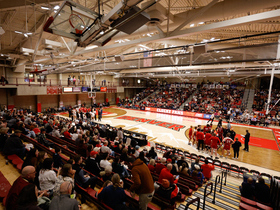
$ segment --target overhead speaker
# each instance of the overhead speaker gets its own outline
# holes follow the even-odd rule
[[[122,55],[115,55],[115,61],[118,62],[122,62],[124,60],[124,56]]]
[[[123,22],[139,11],[140,9],[139,7],[133,6],[124,16],[119,19],[118,19],[111,24],[110,26],[112,27],[116,27],[116,29],[123,32],[127,34],[131,34],[145,24],[150,21],[150,15],[145,12],[144,11],[139,14],[138,15],[127,22],[123,24],[121,24]],[[122,25],[118,26],[116,25],[120,24]]]
[[[206,45],[201,45],[199,46],[194,46],[193,51],[194,49],[194,54],[203,54],[207,52],[206,47]]]

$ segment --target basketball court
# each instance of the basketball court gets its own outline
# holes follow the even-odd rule
[[[206,125],[207,120],[179,116],[160,113],[134,110],[112,107],[108,108],[104,108],[104,113],[117,113],[117,116],[112,116],[111,114],[103,116],[101,123],[110,125],[116,127],[121,127],[124,129],[145,134],[148,135],[149,142],[159,143],[189,151],[191,153],[196,153],[208,157],[208,155],[197,151],[197,149],[193,146],[188,145],[189,141],[186,135],[190,126]],[[278,166],[280,162],[280,155],[276,141],[272,129],[246,125],[242,124],[232,124],[233,129],[236,131],[237,135],[241,139],[241,135],[245,135],[245,131],[248,129],[251,134],[249,145],[249,152],[242,151],[243,145],[240,151],[240,155],[238,160],[232,160],[233,154],[228,159],[220,158],[220,161],[226,161],[226,162],[251,169],[257,170],[263,173],[268,173],[276,176],[280,176],[280,170]],[[214,122],[213,127],[218,123]],[[244,140],[242,138],[241,143],[243,144]],[[220,149],[217,153],[221,154]]]

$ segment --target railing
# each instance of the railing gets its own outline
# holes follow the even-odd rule
[[[212,203],[215,204],[216,188],[218,183],[220,183],[221,179],[220,175],[217,175],[215,180],[214,193]],[[222,187],[222,182],[221,185]]]
[[[21,85],[36,86],[71,86],[78,87],[82,86],[89,87],[91,86],[91,82],[82,80],[83,81],[74,81],[76,82],[66,80],[50,79],[36,79],[38,78],[31,79],[25,78],[11,77],[7,77],[8,85],[5,81],[4,83],[0,82],[1,87],[2,86],[17,86]],[[104,81],[97,81],[92,83],[93,88],[94,87],[98,87],[103,86],[108,88],[113,87],[128,87],[126,88],[133,87],[146,87],[146,84],[134,82],[128,83],[130,84],[119,82],[114,82],[106,81],[102,80]]]
[[[198,202],[197,205],[197,210],[199,210],[200,204],[200,198],[198,197],[195,198],[189,201],[186,205],[185,210],[187,210],[189,206],[190,205],[196,202],[197,201]]]
[[[205,209],[205,203],[206,197],[212,193],[213,189],[213,183],[212,182],[208,183],[205,187],[204,191],[203,204],[203,208],[201,209]],[[211,186],[211,189],[209,193],[206,193],[207,191],[208,186]]]

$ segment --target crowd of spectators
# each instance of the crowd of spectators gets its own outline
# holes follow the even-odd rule
[[[78,202],[71,200],[71,202],[67,202],[70,195],[74,193],[75,183],[85,188],[90,187],[94,189],[97,182],[97,177],[100,177],[104,182],[111,181],[112,185],[108,184],[99,192],[100,198],[106,204],[115,209],[125,201],[121,196],[122,190],[121,179],[131,178],[134,183],[130,189],[132,194],[138,193],[140,197],[147,202],[151,201],[154,193],[154,183],[151,173],[157,173],[159,177],[158,181],[160,185],[155,185],[155,192],[164,197],[167,189],[175,189],[179,178],[177,175],[186,170],[186,175],[203,183],[209,175],[206,170],[202,170],[199,164],[190,168],[184,157],[180,158],[172,150],[165,153],[161,161],[153,146],[148,152],[146,148],[140,152],[138,145],[134,146],[130,145],[130,141],[121,134],[121,130],[114,129],[110,131],[103,127],[89,122],[73,122],[69,119],[65,118],[61,118],[51,115],[29,113],[25,111],[1,111],[1,130],[5,129],[9,132],[0,136],[1,144],[5,145],[2,151],[8,155],[13,154],[22,154],[15,152],[10,152],[7,154],[7,148],[14,135],[26,155],[21,156],[24,160],[22,175],[18,178],[24,180],[24,186],[21,188],[17,188],[16,192],[11,192],[7,199],[7,205],[15,206],[20,205],[39,205],[38,209],[47,209],[48,206],[60,205],[61,208],[69,205],[78,210]],[[76,142],[77,149],[76,150],[77,155],[71,159],[65,165],[62,161],[60,148],[55,148],[55,153],[51,158],[46,152],[37,150],[36,148],[27,150],[20,137],[23,132],[18,127],[23,123],[27,125],[24,129],[27,135],[37,127],[39,131],[35,135],[35,139],[41,138],[47,134],[53,135],[55,130],[64,138],[68,137],[70,141]],[[20,191],[27,185],[32,183],[36,184],[32,189],[36,195],[30,204],[24,203],[17,203],[16,199],[21,197]],[[48,138],[40,142],[47,147],[54,147],[56,146],[47,144]],[[114,189],[119,191],[120,195],[112,197]],[[141,181],[137,178],[145,176],[145,186]],[[18,187],[18,183],[16,181],[11,189]],[[39,201],[39,196],[44,198],[44,202]],[[132,178],[128,171],[131,168]],[[91,177],[88,172],[96,175]],[[136,173],[143,173],[140,177]],[[175,196],[173,200],[179,198]]]

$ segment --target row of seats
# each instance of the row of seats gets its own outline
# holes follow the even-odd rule
[[[239,203],[239,208],[243,210],[273,210],[273,208],[265,205],[261,203],[255,201],[242,197],[241,196],[240,205]]]

